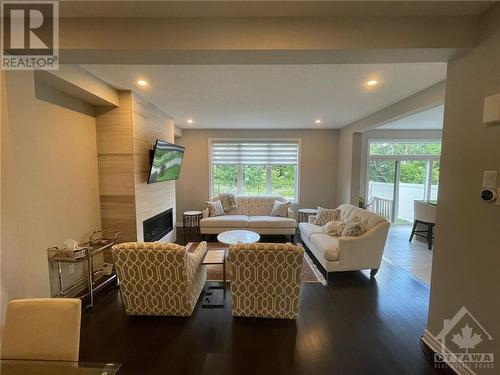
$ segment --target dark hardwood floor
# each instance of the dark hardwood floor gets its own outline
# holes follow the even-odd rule
[[[94,309],[83,314],[82,321],[80,361],[124,363],[119,374],[324,374],[438,374],[420,350],[419,339],[426,325],[429,291],[399,268],[385,261],[375,279],[370,279],[367,272],[338,273],[324,288],[321,284],[302,284],[299,318],[295,321],[245,318],[231,318],[230,292],[224,309],[203,309],[198,305],[190,318],[164,317],[129,317],[125,314],[118,289],[110,289],[99,296]]]

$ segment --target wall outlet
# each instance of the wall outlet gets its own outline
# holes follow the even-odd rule
[[[74,269],[74,264],[69,264],[68,267],[68,273],[69,275],[74,274],[75,270]]]

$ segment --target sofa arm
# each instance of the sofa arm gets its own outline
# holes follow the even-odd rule
[[[188,260],[188,267],[192,267],[194,271],[195,270],[196,270],[202,262],[208,250],[206,241],[201,241],[195,251],[187,254]]]
[[[308,223],[312,223],[311,224],[316,220],[317,216],[315,215],[312,215],[308,216]]]
[[[295,214],[293,210],[289,208],[288,209],[288,218],[293,219],[295,219]]]
[[[343,265],[354,266],[353,269],[366,269],[370,268],[375,269],[379,268],[383,254],[390,224],[388,222],[384,222],[377,225],[373,228],[362,235],[357,237],[351,237],[343,236],[339,238],[338,246],[339,250],[339,262],[343,264]]]
[[[202,218],[208,218],[209,216],[209,208],[205,208],[207,209],[202,210]]]

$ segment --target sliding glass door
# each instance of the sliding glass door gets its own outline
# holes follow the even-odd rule
[[[438,191],[439,161],[441,146],[439,142],[419,141],[410,142],[392,141],[370,141],[367,169],[367,203],[370,210],[383,216],[393,223],[402,224],[412,223],[414,219],[414,200],[436,200]]]

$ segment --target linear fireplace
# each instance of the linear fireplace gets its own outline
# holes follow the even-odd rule
[[[149,242],[156,241],[160,239],[170,232],[173,228],[173,217],[172,208],[165,211],[148,219],[143,222],[144,240],[145,242]]]

